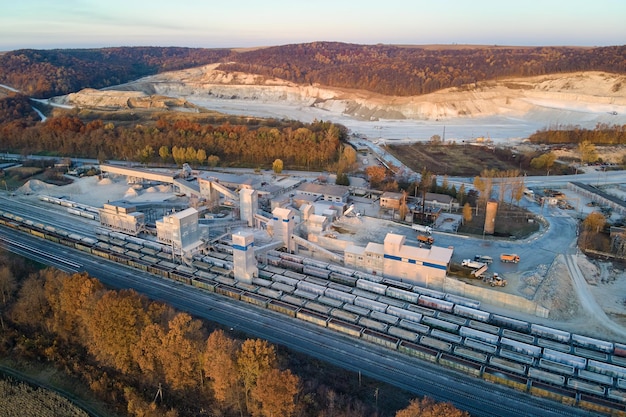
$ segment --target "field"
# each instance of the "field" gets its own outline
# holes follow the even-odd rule
[[[41,417],[54,417],[58,416],[77,417],[87,417],[89,414],[79,408],[74,406],[71,402],[53,392],[39,388],[35,388],[25,383],[16,381],[11,379],[0,380],[0,415],[6,417],[36,416]]]
[[[409,145],[388,145],[386,150],[415,172],[420,172],[425,169],[437,175],[444,175],[466,177],[471,177],[479,175],[483,169],[493,169],[501,171],[519,169],[522,174],[531,175],[547,175],[544,169],[537,170],[530,167],[530,160],[540,154],[535,152],[517,153],[511,148],[500,148],[483,145],[439,145],[417,143]],[[565,165],[555,164],[551,169],[551,175],[567,174],[569,170]]]

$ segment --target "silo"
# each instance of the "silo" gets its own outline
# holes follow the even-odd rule
[[[495,230],[495,222],[497,211],[498,206],[498,202],[492,199],[487,202],[485,218],[484,229],[484,234],[493,234]]]

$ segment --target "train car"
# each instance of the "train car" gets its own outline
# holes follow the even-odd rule
[[[452,333],[458,333],[459,329],[459,325],[442,320],[433,317],[423,316],[421,322],[431,327],[431,328],[435,328],[443,330]]]
[[[464,306],[469,308],[478,309],[480,308],[480,301],[471,299],[464,297],[447,293],[444,298],[445,300],[453,303],[457,305]]]
[[[279,274],[274,274],[272,278],[273,281],[283,283],[289,285],[293,287],[296,287],[300,281],[300,280],[283,275]]]
[[[258,276],[260,279],[271,280],[275,274],[260,267],[259,266],[258,275]]]
[[[600,385],[585,381],[573,378],[567,378],[567,387],[580,391],[589,393],[601,396],[605,395],[606,391],[606,388]]]
[[[540,358],[538,363],[540,368],[546,369],[558,373],[568,375],[575,375],[575,369],[573,366],[564,364],[543,358]]]
[[[306,265],[305,265],[302,272],[306,275],[308,275],[319,278],[328,279],[330,275],[330,271],[312,266]]]
[[[399,351],[410,356],[417,357],[417,358],[432,362],[437,362],[439,353],[438,350],[407,341],[400,341],[398,348]]]
[[[579,346],[590,349],[594,349],[602,352],[609,353],[613,353],[614,349],[613,343],[606,341],[584,336],[576,334],[571,334],[571,340],[574,345]]]
[[[353,274],[354,277],[358,279],[363,279],[371,282],[382,283],[383,279],[384,278],[378,275],[375,275],[360,271],[355,271]]]
[[[307,276],[304,273],[304,267],[301,263],[293,262],[284,259],[280,259],[279,265],[286,269],[284,275],[293,274],[299,274],[293,276],[299,279],[303,279]]]
[[[427,288],[418,286],[414,286],[411,290],[421,295],[424,295],[433,298],[441,300],[445,299],[446,294],[442,292]]]
[[[273,250],[272,253],[277,255],[279,258],[295,263],[303,264],[303,257],[298,255],[286,253],[287,252],[281,252]]]
[[[324,296],[331,298],[347,303],[353,304],[356,297],[355,295],[336,290],[337,289],[330,288],[326,288],[324,292]]]
[[[185,284],[191,285],[194,276],[185,272],[175,270],[171,270],[169,274],[169,277],[174,280]]]
[[[201,277],[197,277],[193,279],[192,284],[193,286],[201,289],[206,291],[215,292],[215,288],[217,284],[217,282],[211,280],[206,278]]]
[[[520,332],[524,332],[528,333],[530,329],[530,323],[524,321],[511,318],[495,314],[492,314],[491,317],[490,322],[495,325],[500,327],[505,328],[511,329]]]
[[[219,284],[215,286],[215,292],[218,294],[224,295],[228,297],[233,299],[240,300],[241,296],[241,295],[244,291],[237,288],[233,287],[223,284]]]
[[[324,279],[311,276],[307,276],[305,274],[302,279],[299,280],[304,281],[305,281],[318,285],[325,287],[327,287],[330,282],[329,281]]]
[[[461,326],[467,324],[467,319],[462,317],[457,316],[452,314],[445,313],[440,311],[438,311],[435,316],[439,319],[447,321]]]
[[[536,339],[535,336],[507,329],[502,329],[502,336],[507,338],[525,343],[532,344],[534,344]]]
[[[348,276],[332,271],[329,275],[329,279],[334,282],[344,285],[352,287],[356,286],[357,278],[356,278],[352,276]]]
[[[424,335],[420,337],[420,344],[429,347],[436,349],[443,352],[450,352],[452,348],[452,343],[444,341],[428,336]]]
[[[399,323],[399,326],[408,330],[419,333],[424,334],[428,334],[430,331],[430,327],[424,324],[422,324],[409,320],[405,319],[401,319]]]
[[[322,295],[317,298],[318,302],[334,308],[340,308],[342,307],[344,303],[342,301]]]
[[[42,232],[38,230],[32,229],[30,229],[30,233],[33,235],[42,239],[45,239],[45,234]]]
[[[371,318],[375,320],[383,322],[390,325],[396,325],[400,319],[396,316],[392,315],[382,312],[376,311],[372,311],[370,315]]]
[[[240,300],[245,302],[251,304],[261,307],[266,308],[269,301],[267,297],[261,295],[246,291],[245,291],[240,295]]]
[[[405,301],[410,303],[417,304],[420,295],[414,292],[401,289],[394,287],[387,287],[386,292],[386,296],[394,298]]]
[[[222,276],[224,275],[215,275],[214,279],[216,282],[230,286],[235,286],[236,282],[233,278]]]
[[[377,300],[380,295],[379,295],[375,293],[358,288],[354,288],[351,292],[355,296],[364,298],[372,300]]]
[[[308,282],[304,281],[301,281],[297,282],[296,287],[301,290],[304,291],[314,294],[318,296],[320,295],[324,295],[327,288],[325,287]]]
[[[383,332],[387,331],[388,327],[388,324],[380,322],[376,320],[371,319],[367,317],[360,317],[358,321],[358,324],[366,328],[373,329],[378,331]]]
[[[422,314],[405,309],[394,306],[388,306],[386,313],[397,317],[401,319],[406,319],[415,322],[419,323],[423,316]]]
[[[292,269],[287,269],[284,273],[283,275],[286,276],[299,280],[303,280],[307,278],[307,275],[303,274]]]
[[[606,363],[591,359],[588,359],[588,370],[595,372],[600,374],[609,375],[613,377],[622,379],[626,379],[626,368],[617,365],[611,364]]]
[[[410,304],[407,307],[408,310],[422,314],[423,316],[434,317],[436,312],[434,311],[436,310],[431,309],[421,306]]]
[[[530,356],[537,357],[541,356],[542,352],[541,347],[524,343],[517,341],[504,337],[503,336],[500,340],[501,347]]]
[[[386,296],[380,295],[376,297],[377,302],[378,301],[384,303],[388,305],[393,306],[400,308],[406,308],[408,303],[402,300]]]
[[[252,293],[257,293],[259,287],[253,284],[248,283],[246,282],[234,280],[234,286],[236,287]]]
[[[565,353],[570,353],[572,349],[571,345],[558,342],[548,339],[541,338],[537,338],[537,345],[546,348],[559,351]]]
[[[164,267],[164,266],[157,264],[153,264],[148,267],[148,272],[160,276],[164,278],[169,278],[169,273],[170,269]]]
[[[291,304],[278,300],[273,299],[268,302],[267,309],[278,312],[295,318],[299,308]]]
[[[328,269],[329,264],[325,262],[316,260],[311,258],[304,257],[301,262],[305,265],[310,266],[324,270]]]
[[[278,291],[268,288],[264,287],[260,287],[258,290],[258,294],[262,295],[266,297],[278,300],[281,296],[282,292]]]
[[[373,311],[386,312],[388,305],[377,301],[357,296],[354,301],[355,305],[366,308]]]
[[[613,416],[626,416],[626,411],[623,403],[614,401],[604,398],[596,397],[598,396],[581,393],[577,404],[581,408],[595,412]]]
[[[403,340],[414,342],[418,341],[420,334],[415,332],[398,327],[394,326],[389,326],[388,331],[389,334]]]
[[[280,299],[282,301],[286,303],[291,304],[295,306],[302,307],[308,301],[305,299],[303,299],[290,294],[283,294]]]
[[[472,349],[483,352],[493,354],[497,351],[497,346],[495,345],[480,341],[470,338],[464,338],[462,344]]]
[[[486,323],[490,320],[490,313],[485,311],[480,310],[475,308],[469,307],[455,303],[453,310],[454,314],[474,320]]]
[[[533,380],[529,390],[531,394],[538,397],[547,398],[567,405],[574,406],[577,400],[577,395],[576,391],[559,386],[550,382],[546,383]]]
[[[530,367],[528,370],[528,376],[534,380],[545,382],[555,385],[563,386],[566,380],[565,376],[553,373],[548,372],[538,368]]]
[[[614,343],[614,350],[613,354],[614,356],[618,356],[626,358],[626,344]]]
[[[610,386],[612,386],[614,382],[614,378],[612,376],[600,374],[583,369],[578,369],[577,374],[579,378],[598,383]]]
[[[364,340],[395,350],[400,342],[399,338],[380,332],[367,328],[362,331],[361,338]]]
[[[349,293],[353,290],[353,287],[352,287],[342,284],[334,282],[328,282],[326,287],[331,288],[340,291],[340,292]]]
[[[584,357],[590,359],[594,359],[607,362],[609,359],[609,354],[601,352],[597,350],[593,349],[588,349],[576,346],[574,346],[573,350],[575,355]]]
[[[471,320],[470,319],[467,325],[467,326],[474,329],[485,332],[490,333],[495,335],[499,335],[501,330],[499,327],[488,324],[481,321]]]
[[[356,282],[356,287],[360,289],[381,295],[385,295],[388,287],[386,285],[370,281],[363,279],[358,279]]]
[[[384,278],[382,282],[385,285],[390,286],[409,291],[413,291],[414,284],[407,283],[394,279]]]
[[[226,276],[228,277],[232,277],[233,275],[233,271],[230,269],[222,268],[224,267],[213,266],[210,271],[218,275]]]
[[[327,269],[340,275],[348,277],[352,277],[355,271],[355,270],[337,265],[335,264],[329,263],[327,267]]]
[[[418,301],[418,305],[442,311],[448,312],[452,312],[454,304],[447,301],[434,298],[424,295],[420,295]]]
[[[450,354],[442,353],[439,359],[439,364],[476,377],[480,377],[482,369],[482,365],[473,361],[474,360],[469,360],[456,356]]]
[[[611,388],[608,389],[607,397],[611,399],[615,400],[622,404],[626,404],[626,392],[624,391],[619,390]],[[622,409],[624,409],[624,406],[622,406]]]
[[[459,344],[462,342],[462,337],[456,334],[449,333],[445,331],[439,329],[433,328],[431,331],[430,335],[439,339],[447,341],[452,343]]]
[[[587,365],[587,359],[573,355],[545,348],[544,347],[543,352],[543,358],[574,367],[575,368],[585,368]]]
[[[344,310],[357,314],[360,316],[366,316],[370,314],[371,310],[364,307],[346,303],[343,307]]]
[[[462,346],[456,346],[453,350],[454,354],[483,364],[486,363],[488,356],[482,352],[478,352],[474,350],[466,348]]]
[[[339,308],[333,308],[330,313],[330,316],[337,318],[337,319],[351,323],[357,323],[358,319],[359,319],[359,315],[348,311],[343,310]]]
[[[363,330],[365,330],[361,326],[351,323],[343,321],[333,317],[331,317],[328,321],[327,327],[329,328],[354,337],[360,337]]]
[[[496,335],[478,330],[469,327],[463,326],[459,330],[459,335],[464,337],[482,341],[490,344],[497,345],[500,338]]]
[[[304,306],[305,309],[326,315],[327,316],[329,315],[331,310],[332,310],[332,307],[316,302],[312,301],[307,301]]]
[[[516,373],[521,375],[525,375],[526,373],[527,366],[519,363],[496,356],[491,356],[487,362],[491,365],[503,369],[510,372]]]
[[[552,328],[534,323],[532,323],[530,333],[535,335],[541,337],[557,341],[563,343],[570,343],[571,338],[571,334],[565,331]]]
[[[508,359],[531,366],[536,362],[534,357],[525,354],[510,350],[502,348],[500,348],[499,352],[499,356],[503,358]]]

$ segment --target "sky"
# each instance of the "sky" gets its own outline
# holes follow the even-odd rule
[[[267,46],[323,41],[333,41],[363,44],[465,44],[531,46],[606,46],[626,44],[626,0],[620,0],[383,0],[84,0],[4,0],[0,5],[0,51],[28,48],[40,49],[63,48],[92,48],[119,46],[173,46],[219,48]]]

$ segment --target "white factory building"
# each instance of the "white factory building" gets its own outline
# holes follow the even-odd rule
[[[174,213],[156,221],[157,237],[158,241],[171,246],[184,252],[188,252],[198,247],[203,243],[201,239],[202,235],[199,227],[198,216],[198,211],[193,208],[189,208],[182,211]]]
[[[145,217],[144,213],[136,211],[136,206],[126,201],[118,201],[114,202],[105,203],[102,209],[99,209],[100,225],[103,227],[135,236],[141,232],[145,225]]]
[[[403,282],[429,287],[441,287],[443,283],[453,253],[453,249],[434,246],[430,248],[422,248],[405,245],[406,237],[398,234],[388,233],[383,244],[370,242],[366,247],[351,245],[347,247],[344,252],[345,265],[366,271],[370,273],[399,280]]]

